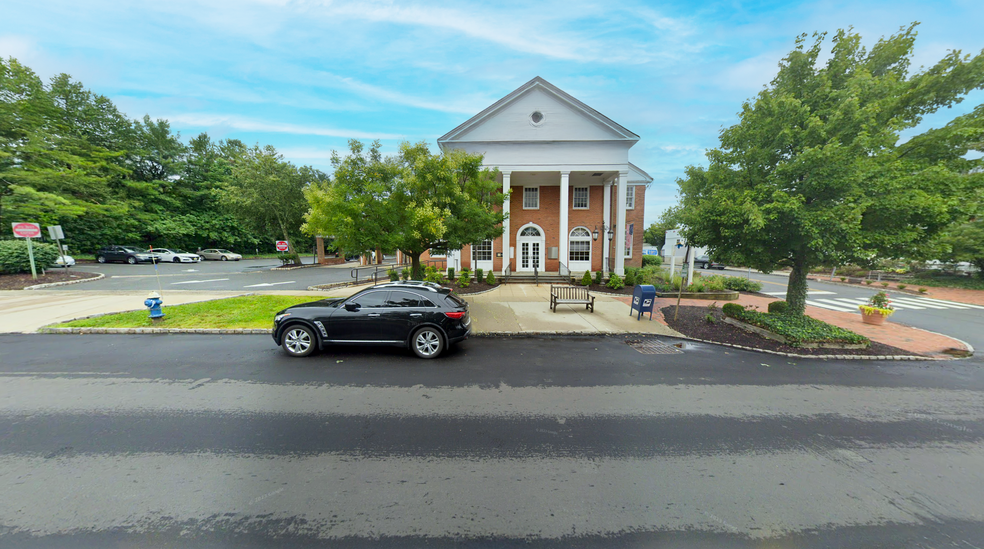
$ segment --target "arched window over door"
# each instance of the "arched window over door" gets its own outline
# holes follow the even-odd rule
[[[591,270],[591,245],[592,239],[590,231],[584,227],[576,227],[570,231],[569,240],[569,246],[568,269],[573,272],[576,271],[586,271]]]
[[[522,230],[520,236],[523,237],[538,237],[542,236],[539,230],[535,227],[530,226]]]

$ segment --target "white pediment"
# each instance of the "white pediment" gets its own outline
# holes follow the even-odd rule
[[[537,77],[439,139],[438,143],[496,142],[617,141],[634,143],[640,137],[542,79]]]

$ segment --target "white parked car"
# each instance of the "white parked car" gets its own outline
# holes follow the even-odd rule
[[[66,255],[64,256],[58,256],[55,261],[53,265],[60,267],[64,267],[67,263],[67,266],[75,266],[75,261],[73,257]]]
[[[190,253],[179,250],[168,249],[164,248],[155,248],[147,252],[152,253],[157,257],[159,262],[172,262],[176,263],[183,262],[187,262],[192,263],[201,261],[201,257],[195,253]]]
[[[230,251],[225,249],[206,249],[198,252],[202,259],[227,261],[231,260],[238,261],[242,259],[242,255]]]

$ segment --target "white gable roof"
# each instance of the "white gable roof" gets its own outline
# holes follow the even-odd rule
[[[620,141],[630,146],[639,140],[638,136],[540,77],[536,77],[437,140],[442,149],[446,144],[472,142],[588,141]],[[536,120],[532,113],[539,113],[543,119]]]

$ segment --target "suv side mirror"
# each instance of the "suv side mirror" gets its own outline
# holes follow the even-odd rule
[[[360,305],[358,303],[354,303],[350,302],[351,303],[346,303],[344,306],[346,310],[352,312],[357,311],[360,309]]]

